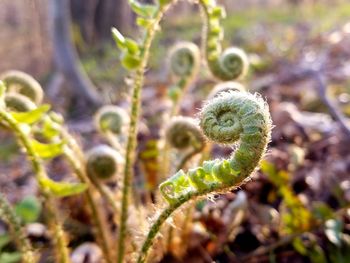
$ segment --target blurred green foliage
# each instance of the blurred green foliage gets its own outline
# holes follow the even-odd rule
[[[266,30],[269,38],[276,48],[274,53],[285,56],[294,56],[296,52],[294,42],[298,40],[297,32],[294,32],[294,28],[302,24],[307,25],[310,29],[310,38],[333,29],[336,25],[340,25],[346,23],[350,14],[350,3],[344,2],[330,6],[327,4],[318,2],[311,5],[302,5],[298,7],[287,5],[280,7],[252,8],[240,10],[227,17],[223,22],[226,38],[229,42],[233,42],[243,47],[247,50],[253,53],[257,53],[264,58],[253,57],[253,69],[259,71],[264,70],[269,67],[271,60],[270,55],[265,57],[264,53],[268,52],[267,47],[267,43],[263,43],[256,39],[254,41],[250,38],[256,37],[255,31],[257,27],[261,27],[261,30]],[[99,87],[108,86],[113,86],[114,89],[121,90],[125,86],[123,76],[126,71],[119,66],[119,60],[120,52],[116,49],[112,43],[107,43],[101,46],[90,48],[83,44],[77,29],[75,27],[74,39],[79,48],[82,53],[82,61],[85,69],[93,80]],[[175,15],[169,19],[164,21],[161,26],[164,33],[156,36],[151,52],[149,67],[153,70],[159,70],[163,68],[165,64],[164,59],[166,56],[166,47],[171,43],[182,40],[188,40],[199,43],[201,35],[201,16],[196,12],[189,16]],[[133,36],[139,33],[134,31]]]
[[[11,241],[10,237],[6,234],[2,234],[4,235],[0,235],[0,262],[3,263],[16,263],[20,262],[21,256],[22,255],[18,252],[8,252],[7,249],[11,242]]]
[[[20,202],[16,204],[15,209],[16,214],[22,219],[24,223],[29,223],[37,221],[40,215],[42,209],[41,204],[38,199],[34,196],[28,196],[24,198],[20,201]]]
[[[350,245],[350,235],[346,234],[343,218],[340,212],[346,211],[347,204],[343,204],[346,210],[335,211],[325,203],[318,201],[313,202],[307,206],[301,200],[295,193],[292,188],[290,174],[286,171],[279,171],[274,164],[267,161],[263,161],[261,167],[262,171],[274,185],[281,198],[280,209],[281,219],[280,236],[291,236],[294,249],[300,254],[306,257],[313,263],[340,262],[350,262],[350,255],[349,251]],[[320,239],[320,232],[325,235],[329,243],[323,245]]]

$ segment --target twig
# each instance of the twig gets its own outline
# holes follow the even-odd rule
[[[342,114],[333,102],[328,98],[326,92],[327,86],[327,82],[325,76],[324,76],[318,71],[313,71],[312,70],[311,75],[316,83],[316,85],[317,91],[320,97],[323,102],[328,108],[331,116],[337,121],[338,121],[341,127],[345,133],[348,138],[349,140],[350,138],[350,127],[346,124],[347,121],[343,114]]]

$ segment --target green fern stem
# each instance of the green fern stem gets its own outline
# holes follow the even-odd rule
[[[187,91],[190,86],[193,82],[197,73],[198,73],[200,65],[200,51],[198,47],[194,43],[188,42],[179,42],[172,47],[169,53],[169,61],[171,73],[174,77],[178,79],[176,84],[169,88],[168,94],[172,101],[172,107],[170,113],[170,118],[178,114],[181,102],[184,95]],[[161,158],[161,179],[165,179],[168,175],[170,164],[170,148],[166,140],[162,149],[163,154],[163,158]]]
[[[160,22],[167,8],[177,0],[173,0],[165,4],[159,6],[153,17],[152,25],[147,28],[143,41],[141,45],[140,64],[136,70],[134,77],[131,106],[131,114],[129,128],[128,132],[129,132],[126,149],[124,174],[123,181],[122,198],[121,217],[120,215],[118,246],[118,263],[122,263],[124,258],[125,248],[125,239],[127,231],[127,222],[128,212],[129,194],[131,186],[133,171],[132,172],[135,159],[135,150],[136,148],[138,123],[140,112],[141,96],[141,92],[144,81],[144,73],[149,59],[150,49],[151,45]]]
[[[57,202],[48,194],[44,194],[44,206],[46,214],[45,215],[48,221],[48,225],[53,234],[53,240],[56,258],[58,263],[70,263],[69,251],[67,246],[68,242],[63,228],[61,220],[59,216],[60,212],[57,206]]]
[[[55,245],[56,255],[59,262],[64,263],[70,263],[69,255],[66,238],[62,228],[62,225],[59,219],[57,207],[56,203],[52,196],[48,192],[44,185],[43,186],[41,182],[48,177],[39,157],[35,152],[27,135],[23,127],[16,122],[11,115],[2,109],[0,109],[0,120],[4,121],[9,128],[14,131],[16,137],[26,151],[26,155],[32,166],[38,183],[42,194],[44,198],[44,203],[48,212],[49,216],[48,215],[49,224],[52,228],[53,236]]]
[[[158,216],[156,220],[152,225],[148,233],[145,241],[142,246],[139,257],[138,256],[137,262],[140,263],[145,262],[148,252],[153,243],[154,239],[155,238],[164,222],[170,217],[175,210],[188,201],[194,198],[196,196],[192,194],[194,193],[189,193],[186,195],[182,196],[181,201],[180,199],[173,203],[162,211],[160,215]]]
[[[223,51],[221,43],[224,36],[224,31],[220,21],[225,15],[225,11],[223,7],[217,5],[216,0],[199,0],[199,5],[201,6],[205,16],[205,21],[203,33],[203,43],[207,62],[210,70],[215,77],[224,81],[234,80],[240,78],[246,74],[248,69],[249,63],[248,59],[244,51],[238,48],[231,47]]]
[[[9,226],[10,231],[11,235],[15,242],[18,248],[21,253],[22,263],[36,263],[36,258],[29,240],[26,235],[21,223],[21,221],[15,213],[14,209],[11,206],[6,198],[0,193],[0,216]]]
[[[97,204],[95,200],[95,192],[93,188],[89,186],[84,193],[85,199],[90,209],[91,214],[95,227],[98,240],[104,255],[104,258],[107,263],[113,263],[113,258],[111,249],[110,240],[111,240],[107,231],[108,229],[101,210]],[[65,156],[69,162],[80,181],[89,185],[90,186],[91,184],[84,171],[84,166],[81,165],[81,163],[77,162],[71,150],[67,149],[64,153]],[[75,140],[68,133],[63,136],[68,141],[68,145],[72,144],[76,144]]]
[[[200,115],[200,125],[205,135],[210,139],[218,143],[225,144],[232,144],[239,140],[240,142],[239,146],[229,159],[222,160],[218,159],[204,162],[202,166],[191,169],[187,172],[181,170],[160,185],[160,192],[167,201],[169,205],[159,216],[153,225],[152,225],[140,252],[138,262],[144,262],[155,237],[164,221],[179,207],[188,201],[197,197],[202,197],[208,194],[224,192],[237,187],[246,181],[258,166],[261,159],[266,151],[267,145],[270,139],[271,121],[267,104],[257,95],[253,95],[247,92],[235,91],[229,91],[219,95],[204,105]]]

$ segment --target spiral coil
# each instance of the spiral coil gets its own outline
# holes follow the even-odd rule
[[[39,105],[42,102],[43,98],[43,91],[41,86],[34,78],[27,74],[23,72],[15,70],[10,70],[5,72],[0,75],[0,79],[6,84],[8,92],[11,92],[18,93],[27,97],[32,100],[35,104]]]
[[[112,179],[117,173],[121,171],[123,163],[123,159],[117,151],[110,147],[106,145],[100,145],[93,148],[87,153],[86,162],[86,171],[88,176],[94,180],[97,179],[101,180],[105,180]]]
[[[219,192],[237,186],[250,176],[259,163],[266,150],[267,145],[270,139],[271,121],[267,105],[262,98],[257,95],[253,95],[247,92],[235,91],[229,91],[220,94],[215,98],[204,105],[200,115],[200,125],[205,135],[211,140],[217,143],[228,145],[233,144],[239,140],[240,142],[239,146],[229,159],[225,160],[214,160],[204,162],[202,167],[191,169],[186,173],[181,170],[160,185],[160,190],[164,198],[171,204],[178,203],[196,196],[202,195],[213,192]]]

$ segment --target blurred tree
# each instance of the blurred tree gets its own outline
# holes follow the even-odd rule
[[[126,0],[71,0],[71,10],[73,22],[78,25],[83,38],[88,44],[97,43],[111,39],[110,29],[113,25],[122,31],[128,30],[133,20],[131,10]]]
[[[53,49],[55,64],[59,73],[63,75],[65,80],[73,87],[72,92],[82,102],[86,102],[85,105],[94,106],[92,105],[99,106],[101,103],[101,99],[90,80],[83,69],[74,46],[73,46],[70,31],[71,22],[69,8],[69,0],[50,0],[49,5],[49,18],[52,18],[51,25],[52,25],[51,32],[53,43]]]

